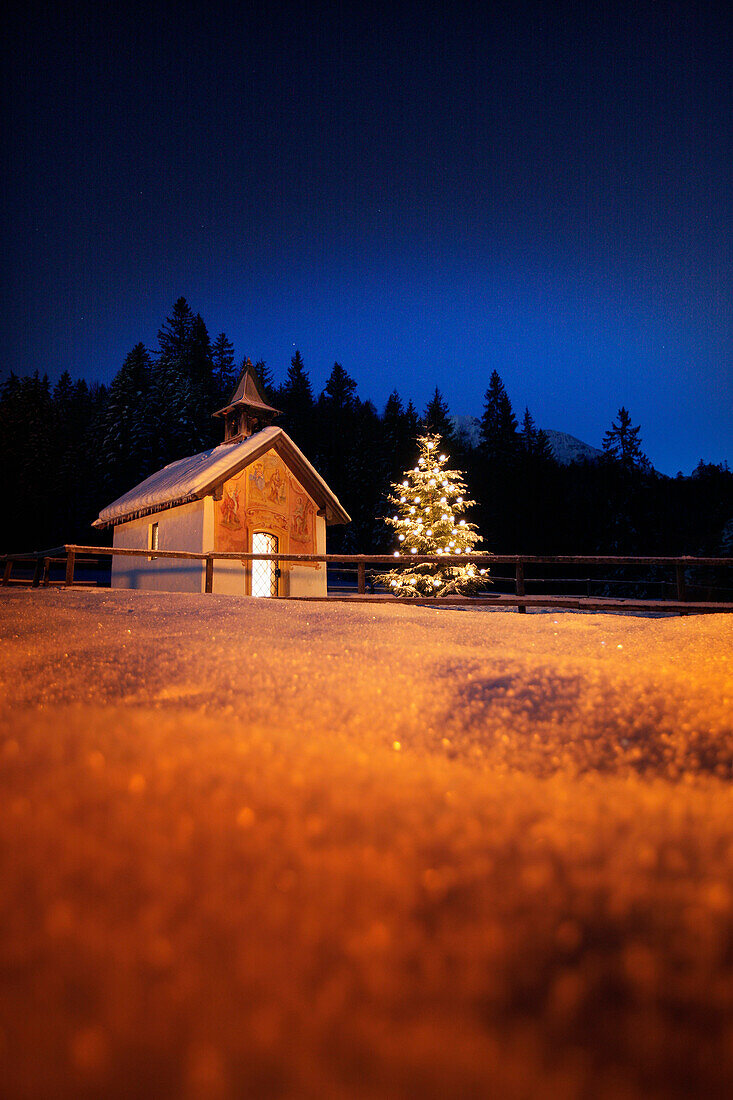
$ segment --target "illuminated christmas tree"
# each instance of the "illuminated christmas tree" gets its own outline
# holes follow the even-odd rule
[[[417,465],[405,473],[404,481],[393,483],[389,499],[396,512],[385,521],[397,531],[399,547],[394,556],[400,558],[422,555],[470,555],[480,540],[475,525],[463,519],[463,512],[475,503],[464,496],[466,486],[460,471],[446,469],[448,456],[441,451],[441,438],[438,434],[428,433],[418,438],[419,455]],[[380,583],[387,585],[396,596],[424,596],[438,597],[450,594],[471,595],[490,582],[485,568],[478,569],[473,562],[467,561],[465,565],[442,565],[438,563],[417,563],[394,569],[374,578]]]

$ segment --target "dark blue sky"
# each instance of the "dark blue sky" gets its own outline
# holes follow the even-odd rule
[[[135,341],[154,345],[158,327],[180,294],[203,316],[212,336],[226,330],[240,356],[265,359],[281,379],[297,345],[318,391],[337,358],[380,408],[393,387],[422,408],[437,383],[454,412],[479,414],[490,373],[499,370],[518,413],[528,404],[538,423],[598,444],[621,403],[629,408],[653,463],[666,473],[689,472],[699,460],[733,459],[733,19],[729,5],[682,3],[513,3],[388,5],[363,4],[161,4],[19,6],[7,25],[2,75],[5,115],[2,300],[6,347],[1,376],[36,369],[109,381]]]

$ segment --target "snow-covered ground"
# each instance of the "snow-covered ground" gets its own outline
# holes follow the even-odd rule
[[[728,616],[660,618],[434,609],[403,605],[327,605],[95,590],[0,592],[0,1092],[6,1097],[388,1097],[605,1098],[725,1096],[733,1089],[733,623]]]

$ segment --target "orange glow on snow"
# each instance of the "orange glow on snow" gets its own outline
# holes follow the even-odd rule
[[[183,1097],[480,1096],[610,1100],[728,1094],[733,1079],[731,930],[733,919],[733,622],[726,616],[659,618],[435,610],[403,604],[342,606],[119,591],[17,591],[0,597],[0,882],[0,1051],[5,1096],[178,1095]]]

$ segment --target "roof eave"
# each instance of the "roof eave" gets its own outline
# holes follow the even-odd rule
[[[100,530],[117,526],[122,523],[157,513],[176,507],[195,502],[203,497],[198,494],[188,494],[169,501],[161,502],[134,509],[115,517],[104,520],[100,517],[90,525],[94,528]]]
[[[223,417],[228,412],[236,408],[244,408],[252,411],[255,415],[258,413],[267,413],[274,416],[278,416],[282,415],[282,411],[266,404],[258,404],[244,400],[229,404],[212,413],[212,417]]]

